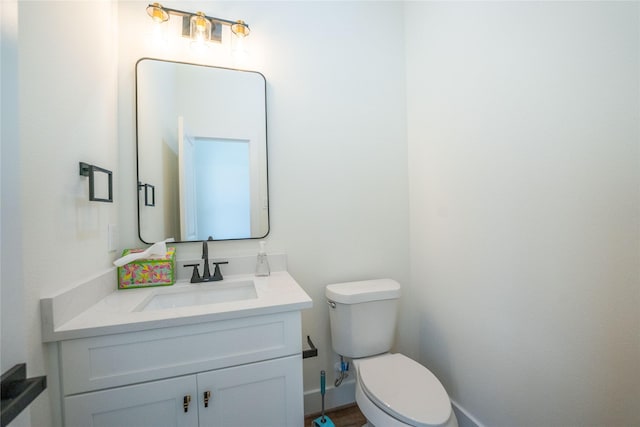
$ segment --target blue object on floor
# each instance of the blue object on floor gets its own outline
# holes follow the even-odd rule
[[[321,416],[317,418],[313,421],[313,426],[316,427],[335,427],[335,426],[329,417],[325,416],[325,407],[324,403],[325,389],[325,377],[326,375],[324,370],[322,370],[320,380],[321,378],[321,389],[322,405],[322,409]]]

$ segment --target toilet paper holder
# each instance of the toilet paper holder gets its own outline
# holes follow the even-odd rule
[[[303,350],[303,354],[302,355],[303,359],[314,357],[317,357],[318,353],[318,351],[311,339],[309,335],[307,335],[307,342],[311,348],[306,350]]]

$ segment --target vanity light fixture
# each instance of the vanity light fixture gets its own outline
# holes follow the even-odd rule
[[[148,4],[146,9],[147,13],[156,23],[161,24],[169,20],[170,15],[178,16],[182,18],[182,35],[200,43],[211,41],[221,42],[221,28],[225,25],[230,27],[231,31],[238,39],[242,39],[249,35],[250,29],[248,25],[242,20],[233,21],[214,17],[207,16],[202,12],[198,12],[194,13],[165,7],[158,3]]]

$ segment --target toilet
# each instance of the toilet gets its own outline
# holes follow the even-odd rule
[[[389,278],[327,285],[325,294],[329,303],[332,347],[339,355],[351,358],[356,374],[356,402],[367,420],[367,427],[459,427],[448,394],[436,376],[419,363],[399,353],[389,353],[394,339],[400,289],[399,283]]]

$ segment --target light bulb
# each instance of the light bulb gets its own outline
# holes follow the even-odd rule
[[[153,23],[152,25],[153,27],[151,31],[150,36],[151,44],[154,48],[163,49],[167,48],[169,43],[168,38],[167,29],[167,25],[162,25],[162,23]]]
[[[195,41],[199,43],[203,43],[210,40],[211,36],[212,23],[206,17],[203,12],[197,12],[197,14],[191,17],[190,22],[190,37]]]
[[[249,57],[248,46],[247,44],[248,40],[243,36],[233,35],[231,43],[231,49],[233,58],[236,65],[245,65],[245,63]]]
[[[233,42],[232,51],[234,55],[246,55],[247,53],[244,38],[234,38]]]

